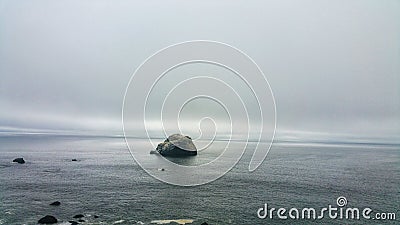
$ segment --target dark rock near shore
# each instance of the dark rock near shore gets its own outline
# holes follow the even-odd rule
[[[54,206],[58,206],[62,204],[58,201],[54,201],[56,202],[53,202],[49,205]]]
[[[58,221],[54,216],[46,215],[46,216],[42,218],[37,222],[40,224],[53,224],[58,222]]]
[[[82,214],[78,214],[73,217],[74,218],[79,218],[77,219],[82,218],[85,216]]]
[[[204,222],[200,225],[210,225],[206,222]]]
[[[26,161],[22,158],[16,158],[12,161],[15,162],[16,162],[20,164],[24,164],[25,162]]]
[[[85,222],[85,220],[81,219],[79,219],[78,222]]]
[[[156,151],[158,151],[161,155],[166,156],[172,156],[176,157],[187,156],[193,156],[197,155],[197,149],[193,143],[192,139],[188,136],[184,136],[180,134],[173,134],[168,137],[163,143],[158,144]]]
[[[94,218],[99,218],[99,216],[98,215],[94,215]]]
[[[75,221],[67,221],[72,225],[78,225],[79,223]]]
[[[73,159],[70,161],[77,161],[77,159]]]

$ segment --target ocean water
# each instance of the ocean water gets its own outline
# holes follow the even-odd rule
[[[205,222],[209,224],[367,224],[399,224],[399,220],[351,220],[325,218],[320,220],[304,219],[263,219],[257,218],[257,210],[266,203],[271,207],[299,208],[310,207],[318,209],[331,205],[336,206],[336,200],[340,195],[347,198],[347,206],[361,208],[370,207],[375,212],[394,212],[399,218],[400,156],[399,146],[380,145],[338,144],[314,144],[274,143],[264,163],[254,173],[247,170],[251,156],[251,152],[246,152],[236,166],[222,177],[208,184],[192,187],[183,187],[166,184],[147,174],[133,159],[127,148],[123,138],[47,135],[15,135],[0,137],[0,224],[36,224],[39,219],[46,215],[54,215],[64,225],[76,214],[84,214],[85,224],[151,224],[173,222],[168,220],[198,224]],[[204,152],[197,157],[194,163],[201,163],[216,158],[216,154]],[[24,157],[26,164],[11,163],[15,157]],[[60,201],[61,205],[56,207],[48,205],[54,201]],[[149,160],[157,160],[154,155],[149,155]],[[211,173],[216,171],[201,171],[205,173]],[[71,162],[74,157],[78,162]]]

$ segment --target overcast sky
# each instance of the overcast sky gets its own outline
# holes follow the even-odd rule
[[[107,133],[121,133],[121,109],[124,92],[132,73],[149,56],[164,47],[184,41],[203,39],[224,42],[240,49],[253,58],[266,75],[275,96],[277,111],[277,137],[284,139],[331,137],[365,140],[371,138],[393,141],[400,140],[400,0],[360,0],[316,1],[308,0],[250,1],[66,1],[11,1],[0,0],[0,130],[86,130]]]

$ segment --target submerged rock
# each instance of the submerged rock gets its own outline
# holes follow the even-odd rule
[[[22,158],[16,158],[12,161],[15,162],[16,162],[20,164],[24,164],[25,162],[26,161]]]
[[[56,202],[53,202],[49,205],[54,206],[58,206],[62,204],[58,201],[54,201]]]
[[[77,159],[73,158],[75,159],[70,160],[73,161],[77,161]]]
[[[46,215],[46,216],[42,218],[37,222],[40,224],[53,224],[58,222],[57,220],[54,216]]]
[[[168,137],[163,143],[158,144],[156,151],[160,153],[161,155],[166,156],[193,156],[197,155],[197,149],[193,143],[192,139],[188,136],[184,136],[180,134],[173,134]]]

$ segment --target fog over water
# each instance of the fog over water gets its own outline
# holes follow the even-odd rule
[[[46,215],[52,215],[62,224],[67,224],[79,214],[84,215],[85,224],[148,224],[183,219],[195,225],[207,224],[365,224],[375,220],[377,213],[397,213],[399,208],[400,156],[400,0],[256,0],[252,1],[204,0],[199,1],[65,0],[0,0],[0,224],[33,224]],[[266,97],[259,102],[245,82],[229,69],[211,64],[188,64],[170,71],[155,84],[152,92],[142,83],[152,83],[157,73],[147,73],[130,84],[128,106],[122,115],[124,92],[135,70],[150,56],[165,47],[190,40],[212,40],[233,46],[249,55],[264,73],[272,90],[275,102]],[[326,206],[338,209],[372,208],[371,219],[331,219],[326,212],[324,219],[260,219],[256,212],[267,203],[270,208],[315,208],[318,212]],[[170,134],[178,131],[191,137],[198,150],[197,157],[173,158],[149,153]],[[265,106],[264,115],[277,120],[274,143],[268,142],[275,121],[260,121],[258,104]],[[265,82],[251,82],[252,90],[262,90],[271,95]],[[122,118],[127,116],[125,131],[129,130],[128,137],[123,137]],[[242,76],[252,81],[258,69]],[[231,126],[230,115],[233,119],[233,140],[229,141]],[[337,199],[347,198],[348,205],[339,205]],[[270,135],[260,142],[255,137],[266,133]],[[27,163],[21,164],[12,161],[21,156]],[[209,98],[190,98],[204,92]],[[164,68],[159,61],[150,68]],[[263,133],[257,132],[259,127],[271,129]],[[59,200],[60,206],[49,205]],[[380,222],[396,223],[397,219]],[[146,95],[148,105],[142,105]],[[199,50],[208,53],[206,48]]]
[[[146,58],[160,49],[179,42],[199,39],[220,41],[236,47],[252,57],[265,74],[274,93],[277,112],[277,139],[288,140],[342,140],[396,142],[400,139],[400,6],[399,1],[338,1],[254,1],[250,4],[246,1],[203,1],[199,2],[173,1],[166,3],[159,1],[136,2],[130,1],[12,1],[0,0],[0,130],[10,132],[62,131],[101,134],[122,134],[121,109],[125,89],[133,72]],[[237,90],[244,90],[238,85]],[[139,122],[143,116],[138,115]]]

